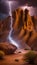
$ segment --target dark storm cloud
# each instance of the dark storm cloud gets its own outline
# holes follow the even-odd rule
[[[20,0],[21,5],[23,5],[27,3],[30,5],[28,6],[37,6],[37,0]]]
[[[6,2],[1,2],[0,5],[0,13],[6,13],[7,15],[9,8],[6,4]]]
[[[9,12],[9,6],[8,1],[1,1],[0,4],[0,13],[4,13],[8,14]],[[13,10],[19,6],[18,2],[19,3],[20,2],[14,1],[10,2],[13,4],[11,6],[12,10]]]
[[[1,1],[18,1],[19,3],[19,5],[24,5],[25,3],[29,3],[28,4],[33,6],[37,6],[37,0],[0,0]]]

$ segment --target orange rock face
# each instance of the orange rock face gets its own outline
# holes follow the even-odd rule
[[[28,19],[27,19],[27,27],[23,17],[25,16],[23,14],[24,14],[23,10],[20,9],[20,10],[18,10],[18,14],[17,14],[17,10],[16,10],[16,14],[15,15],[17,16],[14,18],[14,25],[13,25],[13,29],[14,29],[15,33],[14,33],[14,38],[16,38],[23,41],[21,42],[22,44],[26,42],[27,45],[29,45],[32,48],[34,46],[35,43],[37,44],[36,40],[34,44],[34,40],[37,39],[37,16],[30,16],[30,15],[27,15],[27,17]],[[22,11],[22,14],[21,14],[21,11]],[[23,15],[21,16],[21,15]],[[20,26],[18,27],[18,26]],[[19,33],[17,34],[17,33]],[[20,14],[19,13],[20,13]],[[19,15],[18,15],[19,14]],[[18,17],[17,17],[18,16]],[[23,19],[22,18],[23,18]],[[20,22],[20,23],[19,23]],[[22,25],[21,25],[22,24]],[[33,48],[34,49],[34,48]]]

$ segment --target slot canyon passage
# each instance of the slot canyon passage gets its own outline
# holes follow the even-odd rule
[[[2,65],[6,63],[9,65],[9,63],[11,64],[12,63],[12,65],[17,65],[18,64],[18,65],[22,65],[23,64],[23,61],[21,59],[22,58],[24,53],[27,53],[29,50],[32,50],[34,51],[37,52],[37,7],[34,6],[33,5],[30,5],[28,3],[25,3],[25,5],[23,5],[22,3],[20,4],[19,1],[1,1],[1,3],[0,4],[1,6],[0,7],[1,7],[1,10],[0,10],[0,50],[3,50],[5,52],[6,55],[10,55],[10,56],[6,56],[6,60],[4,60],[0,62],[0,65]],[[20,61],[18,63],[14,62],[15,59],[20,59]],[[13,54],[14,53],[14,55],[10,55],[10,54]],[[19,53],[21,53],[19,54]],[[11,58],[11,57],[13,57]],[[11,61],[9,62],[9,61]],[[9,58],[10,58],[10,59]],[[13,58],[13,59],[12,58]]]

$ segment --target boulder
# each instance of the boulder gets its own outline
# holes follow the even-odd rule
[[[4,54],[10,55],[8,54],[13,54],[17,48],[16,46],[10,43],[6,42],[1,42],[0,45],[0,50],[4,51],[6,53]]]

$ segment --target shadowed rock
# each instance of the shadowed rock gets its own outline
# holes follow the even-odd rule
[[[2,21],[0,21],[0,42],[6,40],[7,37],[9,33],[10,29],[10,24],[11,24],[10,20],[10,16],[7,17],[7,18]]]
[[[8,54],[13,54],[17,48],[17,47],[12,44],[11,44],[7,42],[1,42],[0,45],[0,50],[4,51],[6,55],[7,54],[10,55]]]

